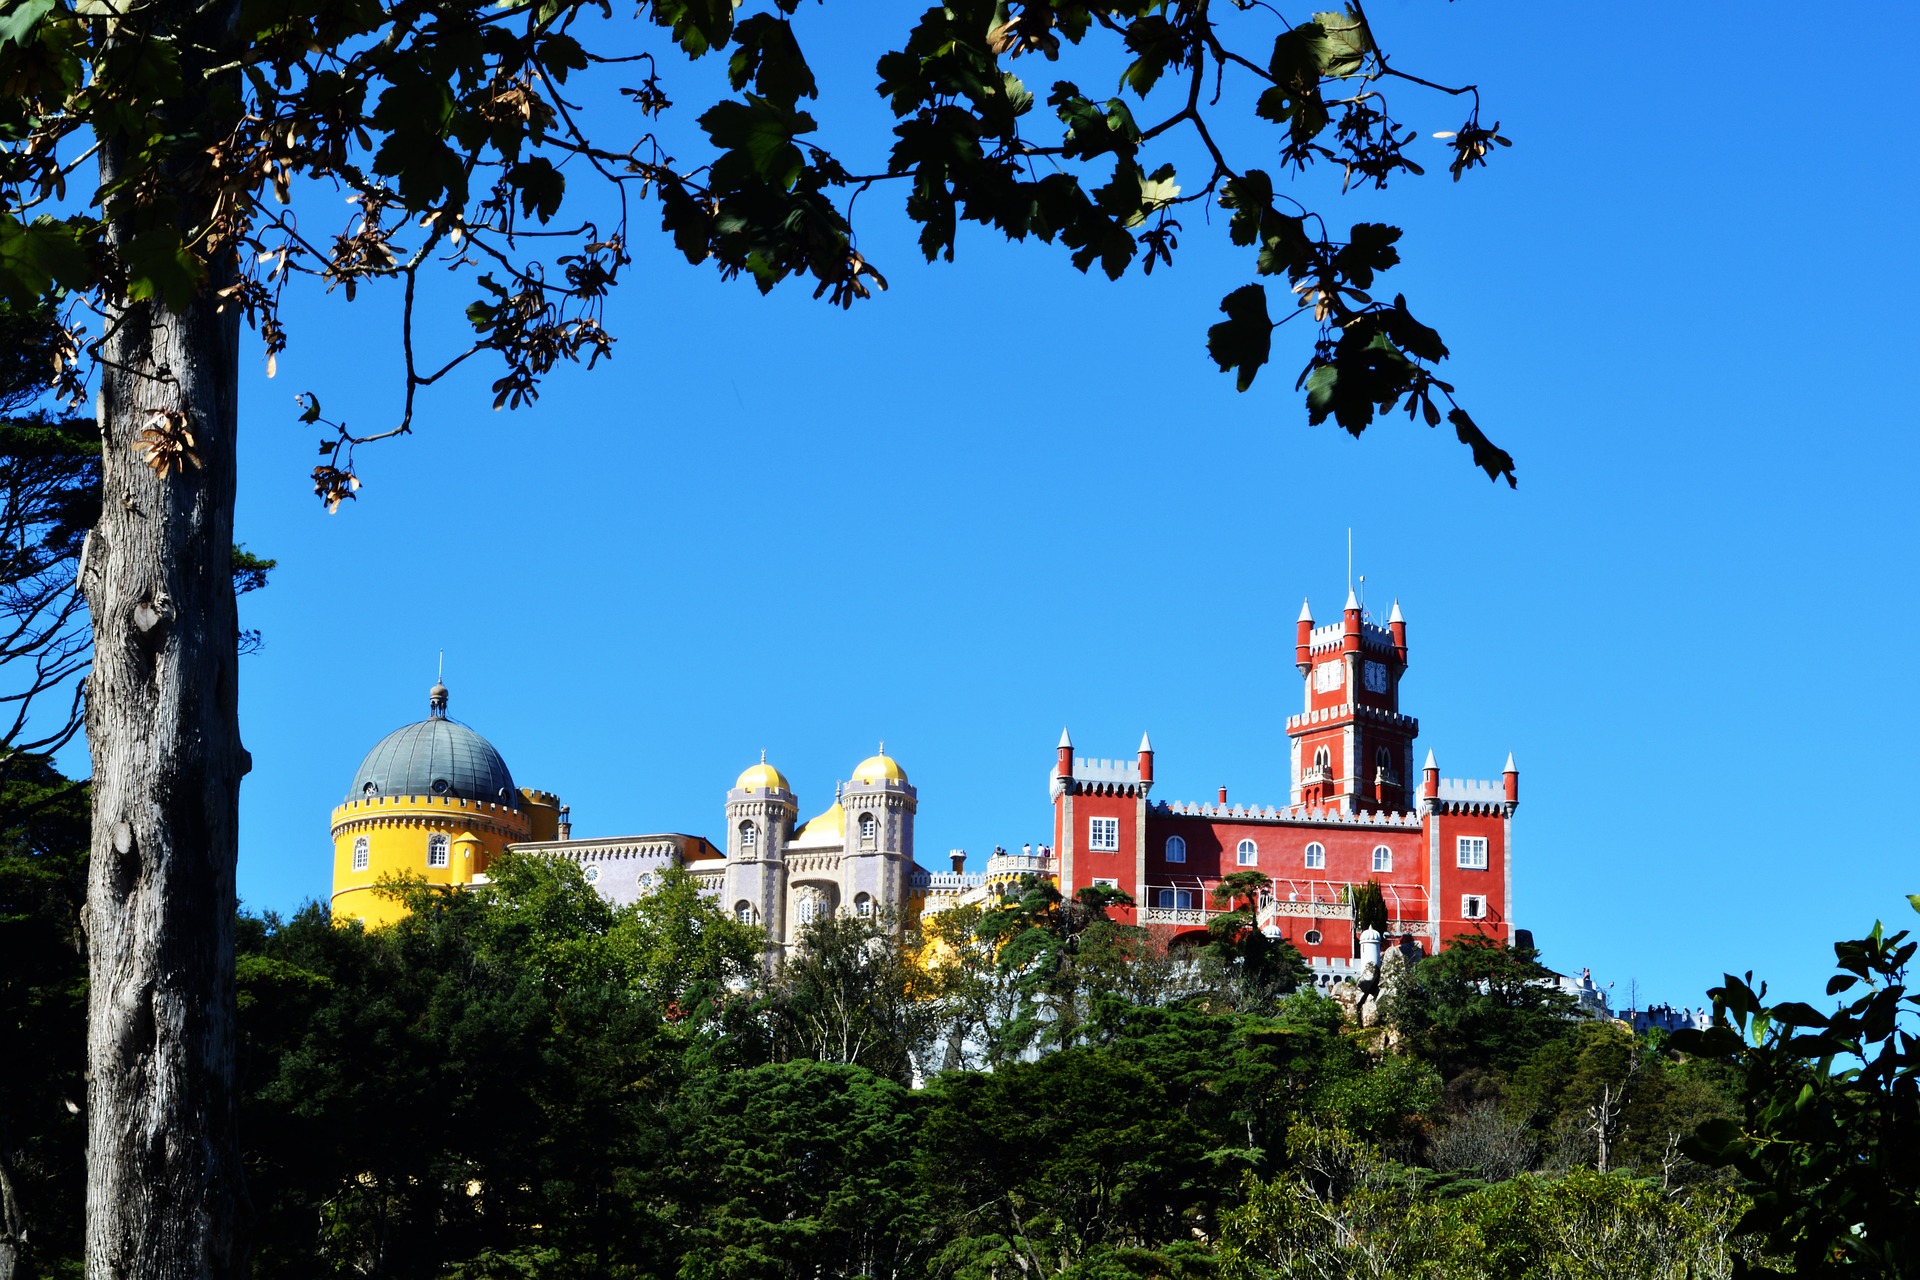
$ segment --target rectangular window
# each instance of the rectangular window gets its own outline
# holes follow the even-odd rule
[[[1464,920],[1476,920],[1483,919],[1486,914],[1486,901],[1483,895],[1463,895],[1461,902],[1461,915]]]
[[[355,840],[352,855],[352,869],[356,871],[363,871],[369,869],[370,857],[370,846],[368,837],[360,837]]]
[[[450,850],[447,842],[442,838],[430,842],[428,850],[427,865],[434,868],[448,867],[450,860]]]
[[[1089,822],[1089,848],[1093,851],[1115,852],[1119,851],[1119,819],[1112,817],[1092,817]]]
[[[1488,869],[1488,840],[1484,837],[1469,837],[1463,836],[1457,838],[1457,866],[1463,869]]]
[[[1117,879],[1111,878],[1094,878],[1092,883],[1095,887],[1120,888],[1119,883]]]

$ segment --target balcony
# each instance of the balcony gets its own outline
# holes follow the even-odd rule
[[[1330,784],[1335,780],[1331,766],[1314,765],[1303,769],[1301,775],[1301,785]]]

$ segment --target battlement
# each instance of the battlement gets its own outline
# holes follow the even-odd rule
[[[1343,619],[1313,629],[1310,633],[1310,650],[1315,654],[1341,649],[1344,643],[1345,625]],[[1392,654],[1397,653],[1391,631],[1368,620],[1362,620],[1360,633],[1362,649]]]
[[[1416,828],[1421,825],[1420,816],[1415,812],[1373,811],[1344,812],[1333,806],[1287,806],[1282,808],[1171,801],[1157,803],[1152,807],[1155,813],[1170,816],[1200,817],[1256,823],[1292,824],[1314,824],[1357,827]]]
[[[1413,737],[1418,737],[1418,718],[1360,703],[1348,705],[1344,704],[1288,716],[1285,725],[1289,732],[1318,725],[1339,722],[1349,717],[1402,731]]]
[[[378,811],[427,808],[469,812],[474,814],[509,816],[524,823],[525,814],[521,807],[493,802],[430,794],[417,796],[399,795],[378,795],[346,801],[333,810],[335,824],[349,819],[379,816]]]
[[[1443,779],[1439,783],[1438,797],[1442,802],[1474,804],[1506,804],[1506,797],[1503,782],[1469,779]]]
[[[1077,783],[1103,783],[1119,785],[1137,785],[1142,779],[1137,759],[1132,760],[1079,757],[1074,760],[1074,778]]]

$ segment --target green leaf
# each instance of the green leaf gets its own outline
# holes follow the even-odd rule
[[[1358,74],[1362,69],[1367,55],[1374,49],[1371,37],[1362,18],[1349,7],[1339,12],[1322,12],[1313,14],[1313,24],[1321,30],[1315,46],[1320,72],[1327,77],[1344,78]]]
[[[73,289],[85,288],[87,280],[87,259],[81,244],[82,224],[74,221],[56,221],[45,214],[26,224],[10,216],[0,215],[0,293],[29,306],[40,301],[57,286]]]
[[[1237,368],[1236,389],[1243,392],[1250,387],[1259,369],[1270,360],[1272,328],[1265,287],[1254,282],[1235,290],[1223,299],[1220,308],[1229,318],[1208,330],[1207,345],[1209,354],[1224,372]]]
[[[518,193],[523,213],[547,222],[558,212],[564,195],[565,179],[556,167],[544,157],[536,156],[512,165],[507,171],[506,180]]]
[[[729,63],[729,80],[734,90],[742,90],[751,84],[759,94],[790,109],[801,98],[817,97],[817,84],[788,23],[770,14],[762,13],[751,16],[739,23],[733,32],[738,46]]]
[[[55,0],[16,0],[4,12],[0,12],[0,45],[27,43],[37,23],[55,8]]]
[[[738,186],[753,177],[791,191],[805,166],[805,159],[792,138],[815,129],[815,120],[806,113],[789,110],[760,96],[748,94],[743,102],[721,101],[697,119],[714,144],[727,152],[712,167],[715,188],[726,189]]]

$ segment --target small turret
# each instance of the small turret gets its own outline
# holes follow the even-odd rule
[[[1064,727],[1058,744],[1055,775],[1056,779],[1071,779],[1073,775],[1073,748],[1068,731]]]
[[[964,849],[952,849],[949,854],[953,873],[958,875],[963,873],[966,854]]]
[[[1354,591],[1351,587],[1343,610],[1343,652],[1357,654],[1361,651],[1362,612]]]
[[[1434,752],[1430,749],[1424,765],[1422,791],[1423,799],[1433,801],[1438,799],[1440,776]]]
[[[1311,637],[1313,622],[1308,601],[1303,598],[1303,605],[1297,621],[1296,636],[1296,667],[1304,677],[1311,668]]]
[[[1517,805],[1518,799],[1518,772],[1512,754],[1509,753],[1504,767],[1502,776],[1504,791],[1507,802],[1511,805]]]
[[[1389,620],[1389,627],[1399,664],[1404,668],[1408,662],[1408,653],[1405,621],[1396,598],[1393,604]]]
[[[1153,770],[1154,752],[1148,735],[1144,731],[1138,753],[1138,764],[1141,786],[1143,793],[1151,787],[1154,776]]]

